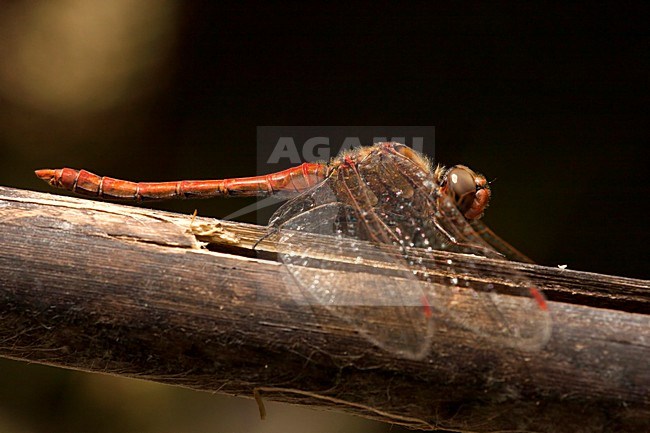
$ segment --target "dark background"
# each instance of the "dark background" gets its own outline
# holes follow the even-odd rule
[[[132,180],[168,180],[256,175],[256,127],[260,125],[431,125],[436,127],[436,161],[449,165],[463,163],[493,179],[493,201],[484,219],[496,232],[541,264],[647,279],[650,238],[647,226],[649,121],[648,116],[648,11],[641,2],[573,5],[485,5],[427,8],[428,3],[416,6],[373,3],[336,9],[324,4],[307,8],[251,3],[232,5],[151,0],[133,4],[117,1],[99,11],[83,2],[39,4],[16,2],[0,5],[0,185],[53,192],[33,176],[33,169],[68,166]],[[40,367],[3,362],[0,415],[32,432],[53,421],[68,431],[85,429],[115,431],[109,423],[123,415],[119,406],[70,396],[72,408],[43,412],[48,400],[33,401],[54,380],[72,390],[80,375],[49,368],[57,378],[30,382]],[[150,205],[154,207],[220,217],[248,204],[251,200],[211,200]],[[123,421],[123,429],[163,431],[154,420]],[[25,390],[19,399],[8,390],[7,372],[14,372],[13,385]],[[245,431],[273,431],[270,427],[252,422]],[[95,425],[92,414],[116,414]],[[116,391],[119,400],[129,393]]]

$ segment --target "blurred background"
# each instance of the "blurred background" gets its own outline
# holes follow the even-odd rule
[[[541,264],[646,279],[650,276],[647,227],[649,119],[647,6],[640,2],[559,6],[476,6],[427,8],[371,4],[339,8],[320,4],[320,9],[240,2],[232,5],[166,0],[115,0],[108,2],[73,0],[0,2],[0,185],[55,193],[33,175],[33,169],[66,166],[131,180],[169,180],[256,175],[256,127],[260,125],[427,125],[436,126],[436,161],[449,165],[463,163],[493,179],[493,201],[484,219],[496,232]],[[350,431],[401,431],[397,428],[342,415],[269,403],[269,420],[260,422],[253,400],[219,396],[139,381],[0,360],[0,432],[73,432],[92,431],[201,432]],[[253,202],[242,199],[149,204],[156,208],[221,217]],[[254,222],[254,214],[241,219]]]

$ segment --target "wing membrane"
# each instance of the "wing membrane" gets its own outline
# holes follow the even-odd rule
[[[415,278],[412,272],[401,264],[404,260],[379,245],[350,237],[350,231],[343,228],[346,219],[356,216],[351,207],[338,203],[329,203],[317,206],[286,221],[278,232],[279,255],[294,281],[305,293],[302,300],[324,306],[331,312],[349,323],[373,343],[384,349],[412,359],[421,359],[428,351],[433,333],[433,323],[423,311],[424,283]]]
[[[433,269],[427,252],[436,249],[502,260],[503,256],[468,223],[451,199],[443,195],[430,174],[391,147],[383,147],[367,154],[360,162],[344,164],[322,183],[284,205],[273,219],[279,244],[280,256],[294,282],[305,294],[303,299],[325,307],[334,314],[350,323],[374,344],[408,358],[419,359],[428,353],[436,321],[441,320],[472,331],[486,339],[504,345],[533,350],[545,344],[550,334],[550,320],[541,295],[524,276],[512,270],[499,276],[498,281],[486,281],[470,261],[449,260]]]

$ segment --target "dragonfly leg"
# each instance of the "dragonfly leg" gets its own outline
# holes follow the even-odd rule
[[[460,251],[463,252],[469,252],[474,251],[478,252],[484,257],[505,259],[506,257],[502,254],[486,246],[476,245],[465,243],[458,240],[442,226],[438,220],[438,218],[434,216],[433,219],[434,224],[439,231],[446,237],[449,242],[456,246],[457,246],[470,251]]]

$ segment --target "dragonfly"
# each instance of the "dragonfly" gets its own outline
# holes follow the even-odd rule
[[[299,287],[301,297],[345,320],[376,346],[408,359],[423,359],[428,354],[442,321],[496,344],[529,351],[540,350],[551,337],[551,319],[544,295],[531,281],[514,268],[503,277],[508,293],[498,293],[494,283],[460,269],[459,261],[451,258],[433,267],[427,261],[427,253],[438,250],[499,260],[532,261],[502,239],[480,221],[491,197],[491,188],[485,177],[462,165],[450,167],[435,166],[429,158],[406,145],[395,142],[381,142],[343,152],[328,162],[308,162],[286,170],[259,176],[213,180],[190,180],[166,182],[129,182],[69,168],[36,170],[36,175],[53,186],[84,195],[112,200],[135,201],[218,197],[279,196],[288,200],[270,218],[268,235],[276,240],[279,258],[288,272],[290,284]],[[391,320],[377,320],[377,311]]]

